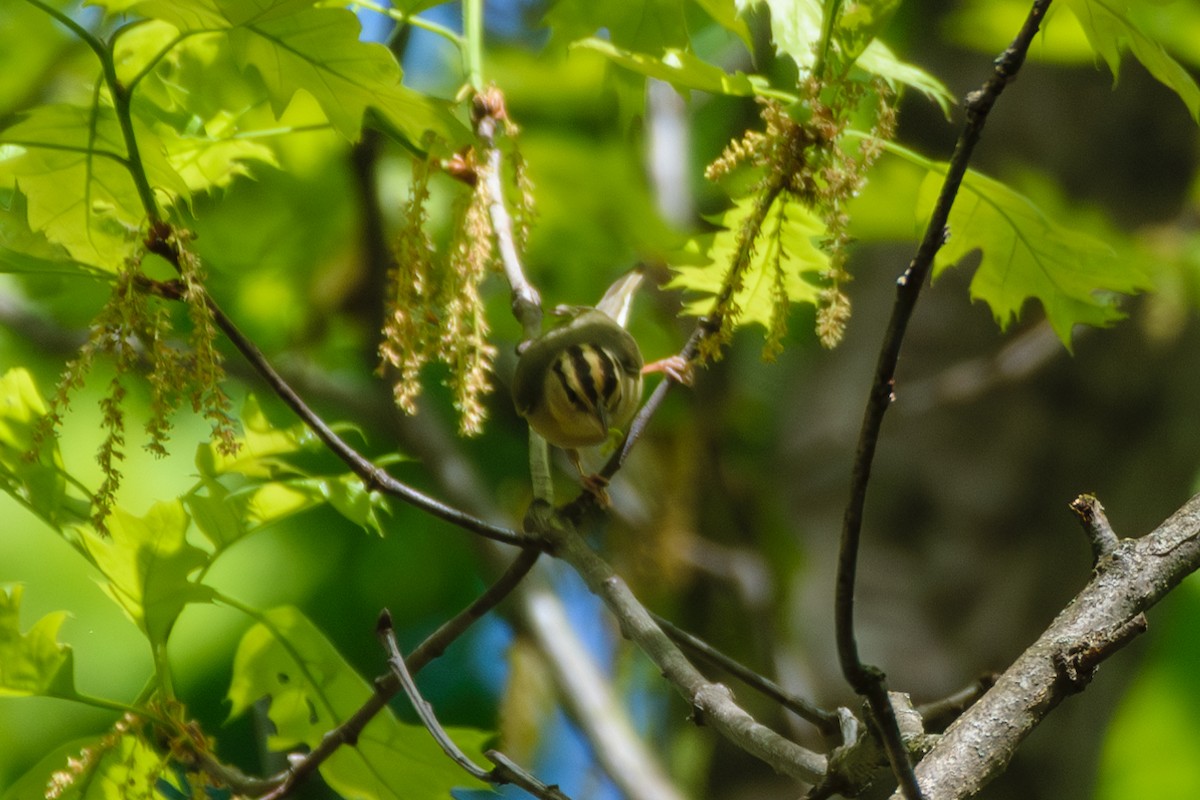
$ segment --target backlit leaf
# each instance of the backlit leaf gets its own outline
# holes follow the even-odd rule
[[[94,274],[97,270],[92,266],[72,259],[64,247],[51,242],[43,233],[33,231],[28,224],[26,199],[22,193],[13,189],[6,200],[0,200],[0,272],[13,273],[70,274]]]
[[[267,713],[275,728],[267,746],[280,751],[301,746],[316,747],[327,732],[351,716],[372,695],[372,686],[356,673],[318,629],[294,607],[272,609],[244,635],[234,659],[233,674],[228,696],[232,704],[231,717],[243,714],[262,697],[268,698]],[[387,707],[368,724],[353,745],[343,747],[319,768],[323,777],[341,796],[377,800],[413,800],[448,797],[451,788],[482,786],[447,758],[424,727],[400,723]],[[448,728],[449,734],[468,755],[480,753],[489,735],[475,730]]]
[[[1102,241],[1053,221],[1028,199],[999,182],[975,172],[968,172],[949,218],[949,239],[935,259],[934,276],[953,266],[973,251],[980,250],[983,257],[970,286],[971,297],[987,302],[1002,330],[1018,317],[1027,299],[1038,299],[1059,339],[1069,348],[1072,329],[1077,324],[1104,326],[1123,317],[1113,293],[1131,294],[1148,287],[1147,277],[1137,268],[1118,259],[1114,250]],[[924,219],[931,212],[944,176],[945,164],[932,164],[919,193],[918,215]]]
[[[810,70],[816,62],[815,48],[821,40],[822,26],[822,3],[818,0],[742,0],[746,6],[760,1],[770,8],[772,38],[779,53],[791,57],[802,70]],[[882,78],[893,85],[902,84],[916,89],[938,104],[946,114],[954,98],[941,82],[916,66],[900,61],[882,41],[876,38],[871,40],[854,62],[856,66]]]
[[[686,48],[689,42],[682,0],[649,0],[633,3],[622,0],[559,0],[546,12],[544,21],[552,30],[554,38],[564,44],[588,37],[603,29],[616,46],[639,52],[653,52],[666,48]]]
[[[126,731],[107,734],[100,739],[87,744],[82,755],[77,755],[70,761],[63,763],[63,768],[52,779],[55,800],[158,800],[189,797],[182,789],[169,761],[138,733]]]
[[[325,454],[325,447],[303,423],[280,429],[269,421],[254,397],[249,396],[241,414],[244,432],[235,455],[227,455],[214,443],[203,444],[197,449],[196,464],[203,477],[201,484],[187,499],[188,507],[199,513],[197,521],[205,535],[216,543],[225,543],[286,517],[327,504],[360,526],[382,534],[380,512],[387,507],[384,498],[376,492],[368,492],[358,476],[345,470],[339,460],[337,472],[326,473],[313,463],[314,458]]]
[[[117,507],[107,521],[110,536],[104,539],[90,532],[84,534],[81,541],[89,556],[106,578],[105,591],[147,635],[153,644],[163,644],[182,609],[190,603],[208,602],[212,596],[211,588],[192,581],[194,573],[209,562],[209,554],[185,541],[189,520],[181,502],[174,500],[156,503],[144,517],[137,517]]]
[[[90,516],[90,500],[68,481],[56,439],[51,437],[43,442],[35,459],[26,458],[33,448],[35,434],[46,411],[45,402],[38,391],[29,372],[22,368],[13,368],[0,377],[0,489],[8,493],[52,527],[59,528],[66,524],[82,522]]]
[[[19,617],[23,588],[20,584],[0,588],[0,696],[46,696],[69,698],[76,696],[73,681],[73,660],[71,648],[57,641],[58,630],[67,616],[66,612],[57,612],[41,617],[27,633],[20,633]]]
[[[769,83],[760,76],[736,72],[731,74],[689,53],[674,49],[667,49],[661,57],[629,51],[615,46],[611,42],[593,37],[576,42],[573,46],[598,52],[616,64],[647,76],[667,82],[680,91],[697,90],[718,94],[741,96],[752,96],[769,90]]]
[[[359,41],[361,26],[354,13],[344,8],[314,7],[313,0],[195,0],[183,3],[163,0],[146,0],[125,5],[125,10],[168,22],[185,33],[226,31],[239,66],[253,70],[265,84],[275,116],[282,114],[298,91],[305,91],[315,98],[336,130],[349,139],[358,140],[366,108],[374,108],[388,127],[402,133],[415,147],[430,129],[445,139],[458,142],[466,131],[444,104],[401,85],[401,69],[393,54],[384,45]]]
[[[741,311],[740,324],[759,324],[769,329],[776,304],[776,263],[783,269],[779,279],[785,291],[788,302],[816,304],[822,287],[817,281],[828,267],[828,255],[817,245],[826,231],[823,222],[798,202],[784,203],[777,199],[770,209],[755,247],[742,289],[733,299]],[[748,197],[738,201],[737,205],[711,221],[720,226],[717,231],[699,235],[690,240],[672,270],[676,274],[668,286],[703,295],[686,303],[684,312],[700,316],[709,312],[725,281],[726,274],[733,260],[742,223],[750,213],[754,198]]]
[[[1200,87],[1186,69],[1169,54],[1160,43],[1147,36],[1128,14],[1128,3],[1121,0],[1067,0],[1067,4],[1073,11],[1093,48],[1107,63],[1115,78],[1119,73],[1121,54],[1126,47],[1157,80],[1175,92],[1186,105],[1193,119],[1200,123]]]
[[[125,164],[128,155],[115,112],[109,107],[90,108],[68,105],[38,106],[0,134],[0,162],[0,181],[13,181],[27,198],[29,227],[64,247],[74,259],[114,272],[130,252],[147,211]],[[139,144],[139,154],[152,187],[171,199],[187,195],[188,187],[167,160],[164,147],[155,133],[134,119],[134,132]]]
[[[838,3],[839,9],[834,31],[835,38],[842,48],[845,57],[852,61],[858,58],[872,41],[883,32],[900,6],[900,0],[846,0]]]
[[[697,4],[715,21],[725,29],[735,34],[749,50],[753,50],[753,37],[747,24],[738,11],[737,4],[732,0],[697,0]]]

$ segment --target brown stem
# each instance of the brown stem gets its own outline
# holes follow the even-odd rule
[[[935,257],[948,235],[948,218],[972,154],[992,106],[1020,68],[1051,0],[1035,0],[1018,35],[995,63],[993,73],[980,89],[968,94],[966,102],[967,119],[949,163],[943,184],[924,236],[911,263],[897,281],[896,299],[881,347],[859,437],[852,473],[850,494],[843,520],[835,592],[835,619],[838,656],[845,679],[856,692],[867,699],[881,726],[891,764],[908,799],[913,800],[922,796],[904,748],[890,702],[884,672],[861,661],[854,629],[854,595],[865,501],[873,461],[884,416],[894,396],[896,366],[907,327]]]

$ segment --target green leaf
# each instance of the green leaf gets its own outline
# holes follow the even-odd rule
[[[243,435],[237,439],[238,447],[234,454],[226,454],[215,442],[199,445],[194,463],[203,476],[214,477],[229,473],[235,473],[252,478],[270,478],[278,475],[284,462],[279,457],[295,454],[319,444],[309,429],[302,424],[283,429],[275,427],[267,417],[255,395],[248,395],[241,412]]]
[[[368,491],[359,476],[351,474],[345,474],[331,479],[315,479],[310,481],[316,491],[336,510],[344,517],[352,522],[381,536],[384,534],[379,511],[386,511],[388,507],[378,492]]]
[[[882,78],[894,88],[899,83],[921,92],[926,98],[936,103],[948,119],[955,99],[946,86],[937,78],[916,66],[902,61],[881,41],[877,39],[870,43],[854,64],[859,67]]]
[[[769,82],[761,76],[736,72],[731,74],[689,53],[675,49],[667,49],[661,58],[620,48],[608,41],[596,38],[589,38],[574,43],[572,47],[590,50],[601,54],[614,63],[649,77],[667,82],[680,91],[696,90],[719,94],[739,96],[750,96],[769,93],[776,97],[779,93],[771,92]]]
[[[645,0],[641,3],[624,0],[560,0],[551,5],[543,20],[551,29],[550,43],[565,46],[603,31],[615,47],[635,53],[655,53],[670,49],[685,51],[690,47],[683,0]],[[611,71],[606,77],[608,88],[617,96],[617,116],[620,126],[625,129],[645,110],[645,82],[623,71]]]
[[[64,247],[73,259],[114,272],[132,250],[136,234],[147,214],[126,164],[127,154],[116,114],[110,107],[90,108],[68,105],[48,105],[35,108],[15,124],[0,133],[0,167],[0,181],[14,180],[28,201],[28,227]],[[133,120],[140,156],[152,187],[165,193],[170,200],[187,194],[188,187],[167,160],[161,141],[152,130]]]
[[[689,41],[682,0],[649,0],[633,3],[623,0],[560,0],[552,5],[545,15],[544,22],[551,27],[553,37],[561,43],[571,42],[591,36],[601,29],[607,30],[610,39],[616,46],[638,52],[655,52],[668,48],[687,48]]]
[[[777,276],[785,291],[788,302],[816,304],[822,288],[818,281],[828,266],[828,256],[818,245],[825,232],[824,223],[804,206],[796,202],[785,203],[777,199],[769,210],[744,280],[743,288],[733,299],[742,312],[740,324],[760,324],[769,330],[776,305]],[[672,270],[675,276],[667,286],[705,295],[685,303],[684,313],[700,316],[709,312],[725,281],[726,274],[733,261],[742,224],[751,212],[754,197],[741,198],[733,208],[710,220],[720,228],[716,231],[699,235],[690,240]],[[782,275],[776,276],[776,263],[782,268]]]
[[[97,275],[95,267],[72,259],[65,248],[48,240],[44,234],[32,230],[29,225],[26,199],[22,193],[14,189],[8,193],[7,202],[0,200],[0,272],[17,273],[91,275]]]
[[[214,545],[216,555],[252,531],[253,523],[247,519],[240,505],[230,501],[231,491],[218,481],[206,477],[182,499],[198,529],[205,538]]]
[[[19,616],[23,587],[18,584],[0,588],[0,696],[46,696],[70,699],[76,696],[73,680],[73,655],[70,647],[57,641],[58,630],[67,616],[66,612],[57,612],[41,617],[27,633],[21,634],[19,626]]]
[[[748,4],[755,2],[765,3],[770,10],[772,37],[779,53],[792,58],[801,70],[811,70],[816,61],[815,48],[822,38],[822,5],[820,0],[744,0]],[[900,61],[884,43],[877,38],[871,40],[853,63],[860,68],[885,80],[893,86],[900,84],[910,86],[938,104],[946,115],[954,100],[948,89],[938,80],[916,66]]]
[[[209,554],[185,541],[189,520],[180,500],[157,502],[144,517],[137,517],[119,508],[115,509],[108,521],[109,539],[90,532],[83,533],[81,540],[87,554],[108,580],[103,589],[144,632],[155,646],[165,643],[178,616],[187,604],[211,602],[212,589],[192,580],[191,575],[210,562]]]
[[[1029,13],[1030,5],[1026,0],[968,0],[957,5],[940,27],[948,40],[984,53],[997,54],[1007,47]],[[1036,37],[1029,48],[1028,60],[1067,64],[1094,64],[1095,53],[1074,14],[1062,12],[1065,6],[1055,3],[1049,9]]]
[[[876,39],[888,25],[900,5],[900,0],[847,0],[841,3],[834,30],[834,35],[841,48],[844,57],[852,62],[861,56],[869,44]]]
[[[236,177],[250,174],[248,162],[258,162],[273,166],[278,166],[274,151],[264,144],[244,138],[232,138],[239,132],[226,120],[213,120],[207,125],[205,130],[187,134],[179,134],[169,129],[163,131],[163,142],[170,161],[193,194],[229,186]]]
[[[382,44],[362,42],[359,38],[361,26],[354,13],[344,8],[314,8],[312,0],[196,0],[187,3],[147,0],[123,5],[125,10],[168,22],[184,33],[227,32],[237,64],[253,71],[264,81],[275,116],[280,116],[301,89],[315,98],[335,129],[351,141],[359,138],[366,108],[376,108],[386,126],[401,133],[416,148],[429,130],[449,141],[458,143],[467,132],[443,103],[406,88],[400,83],[401,69],[392,53]]]
[[[1115,251],[1102,241],[1053,221],[1028,199],[1003,184],[970,170],[965,178],[948,220],[949,238],[935,259],[934,276],[953,266],[970,253],[980,249],[983,257],[970,286],[971,297],[987,302],[1002,330],[1018,317],[1024,304],[1030,298],[1040,301],[1058,338],[1069,348],[1074,324],[1104,326],[1123,317],[1113,293],[1133,294],[1148,287],[1149,282],[1141,270],[1117,258]],[[917,214],[928,219],[943,181],[945,164],[929,162],[929,171],[918,195]]]
[[[401,11],[407,15],[415,15],[425,10],[450,2],[450,0],[392,0],[391,4],[393,8]]]
[[[69,58],[77,40],[42,10],[29,3],[4,3],[3,22],[0,26],[0,119],[29,104],[31,87],[40,86],[51,69]]]
[[[350,717],[372,694],[372,686],[355,672],[316,627],[295,608],[283,607],[270,610],[244,635],[235,656],[228,698],[232,702],[231,718],[242,714],[263,696],[269,698],[267,713],[275,728],[267,746],[281,751],[299,746],[316,747],[327,732]],[[447,797],[452,787],[482,787],[445,756],[424,727],[402,724],[387,707],[368,724],[353,746],[345,746],[319,768],[323,777],[341,796],[377,800],[412,800]],[[489,736],[481,731],[449,728],[451,737],[469,756],[480,753]]]
[[[200,485],[186,499],[205,535],[216,544],[226,543],[286,517],[327,504],[356,524],[382,535],[380,511],[388,507],[381,493],[367,491],[359,476],[341,469],[332,474],[319,474],[303,462],[308,458],[327,454],[324,446],[303,423],[284,429],[276,428],[268,419],[252,394],[247,399],[241,417],[245,434],[238,439],[239,447],[235,455],[222,454],[216,443],[203,444],[197,449],[196,464],[203,477]],[[218,481],[224,475],[228,486]]]
[[[1076,16],[1092,47],[1107,63],[1115,78],[1119,75],[1121,52],[1127,48],[1157,80],[1177,94],[1187,107],[1192,119],[1200,123],[1200,87],[1186,69],[1167,53],[1161,44],[1147,36],[1128,14],[1128,3],[1117,0],[1067,0],[1067,4]]]
[[[697,0],[697,4],[718,24],[738,37],[749,51],[754,51],[753,36],[747,24],[738,11],[737,4],[732,0]]]
[[[54,528],[60,528],[65,524],[82,522],[90,516],[90,500],[77,490],[71,491],[56,439],[50,437],[39,447],[36,460],[26,457],[33,450],[35,433],[46,410],[45,402],[38,391],[29,372],[22,368],[13,368],[0,377],[0,487]]]

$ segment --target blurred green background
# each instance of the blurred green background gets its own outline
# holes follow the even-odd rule
[[[1058,19],[990,118],[974,167],[1017,186],[1069,225],[1099,232],[1154,273],[1157,293],[1126,302],[1129,319],[1112,329],[1080,331],[1068,355],[1031,305],[1013,329],[999,333],[986,307],[968,301],[969,263],[926,290],[909,333],[869,495],[857,611],[863,655],[919,701],[939,698],[1011,662],[1090,576],[1089,550],[1066,504],[1082,491],[1098,494],[1121,536],[1147,533],[1196,491],[1200,464],[1200,355],[1197,130],[1182,104],[1134,62],[1125,64],[1116,85]],[[673,395],[615,488],[615,520],[600,544],[650,607],[822,705],[853,702],[837,671],[832,622],[833,570],[853,447],[896,277],[911,258],[918,224],[909,208],[889,204],[883,171],[860,203],[850,290],[854,311],[845,343],[828,353],[813,342],[811,312],[795,312],[789,348],[776,364],[762,364],[758,332],[739,334],[726,359],[701,372],[694,391]],[[487,432],[461,441],[435,369],[421,416],[403,421],[391,407],[389,386],[373,375],[386,243],[407,192],[410,166],[402,151],[376,138],[352,150],[332,135],[312,134],[280,141],[280,169],[264,168],[195,206],[197,241],[214,296],[328,419],[354,423],[372,453],[395,449],[411,457],[394,472],[422,489],[520,517],[528,498],[524,431],[504,391],[518,330],[498,278],[488,296],[501,363]],[[599,58],[541,50],[537,4],[491,4],[486,74],[504,88],[536,190],[539,214],[525,261],[549,304],[589,302],[635,260],[659,258],[677,245],[689,226],[661,220],[645,165],[645,127],[622,119],[621,99]],[[1150,632],[1105,664],[1086,692],[1057,709],[985,794],[988,798],[1200,797],[1200,586],[1193,577],[1150,614]],[[214,584],[257,606],[298,604],[366,676],[383,669],[371,630],[380,607],[388,606],[409,646],[476,595],[493,573],[471,536],[395,504],[381,540],[325,509],[288,520],[230,550],[210,576]],[[0,583],[24,583],[23,625],[63,608],[81,689],[128,701],[142,688],[152,668],[144,640],[104,595],[75,553],[8,498],[0,498]],[[615,651],[614,668],[649,727],[667,731],[664,751],[698,798],[789,796],[796,788],[723,742],[683,724],[687,709],[568,587],[566,596]],[[943,79],[958,98],[982,82],[1025,11],[1021,2],[906,2],[885,37],[900,54]],[[63,277],[5,276],[0,283],[0,368],[27,365],[48,394],[105,295]],[[171,643],[184,697],[233,762],[260,769],[252,722],[224,723],[231,654],[248,621],[228,609],[187,609]],[[0,122],[91,74],[87,53],[23,3],[0,4]],[[475,630],[423,676],[423,685],[445,722],[495,728],[508,674],[501,661],[513,633],[498,621]],[[61,742],[105,730],[112,717],[56,701],[0,698],[0,791]],[[752,103],[696,94],[687,108],[686,179],[675,187],[699,213],[719,210],[722,196],[699,176],[728,139],[756,121]],[[179,417],[170,458],[158,461],[131,442],[121,503],[138,513],[194,483],[193,453],[208,434],[204,422]],[[94,482],[102,372],[74,400],[60,441],[70,469]],[[691,329],[670,293],[647,292],[638,302],[634,327],[648,359],[672,353]],[[1143,8],[1145,25],[1195,72],[1200,58],[1200,9],[1183,2]],[[904,98],[898,140],[932,157],[946,158],[959,128],[921,97]],[[460,81],[453,58],[416,34],[404,60],[410,84],[451,93]],[[744,688],[737,696],[765,721],[816,745],[813,732]],[[230,352],[234,403],[253,391],[282,425],[293,423]],[[374,208],[382,211],[383,240],[368,225]],[[133,390],[129,414],[145,409],[145,392]]]

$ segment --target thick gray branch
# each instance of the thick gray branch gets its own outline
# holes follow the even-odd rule
[[[1020,743],[1063,698],[1080,690],[1098,663],[1140,631],[1139,616],[1200,567],[1200,495],[1195,496],[1153,532],[1139,539],[1122,541],[1111,555],[1101,560],[1092,579],[1037,640],[1001,676],[994,687],[951,726],[916,768],[917,777],[927,800],[948,800],[973,796],[1004,769]]]
[[[828,766],[827,758],[798,745],[758,722],[736,702],[731,691],[723,684],[711,682],[698,671],[661,629],[625,583],[602,558],[597,555],[576,532],[552,523],[542,527],[552,544],[554,554],[574,567],[592,591],[602,599],[620,623],[623,635],[636,643],[691,706],[695,721],[711,727],[748,753],[767,763],[778,772],[811,783],[816,783],[824,777]]]

